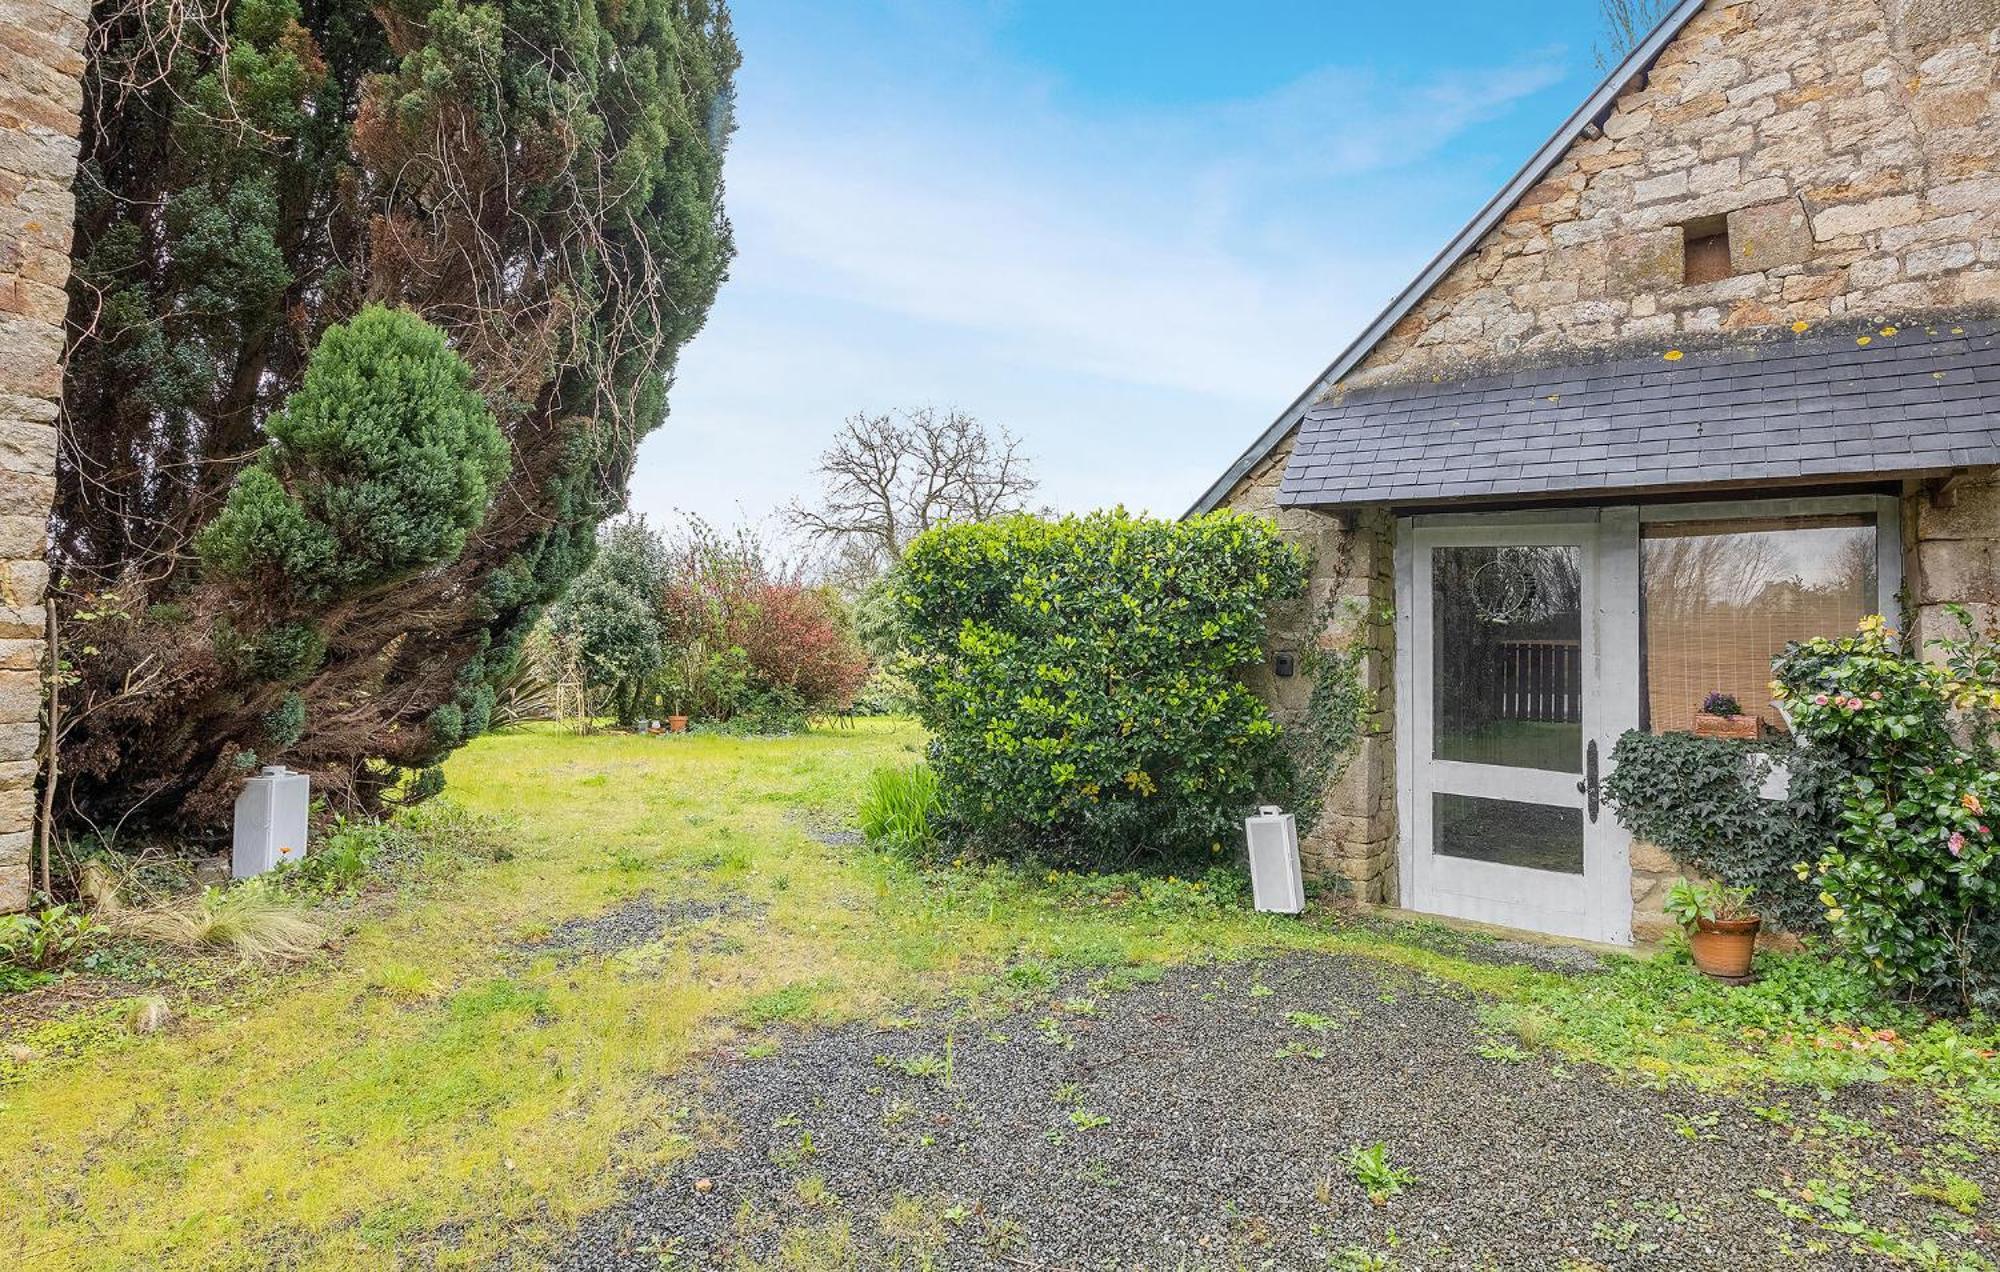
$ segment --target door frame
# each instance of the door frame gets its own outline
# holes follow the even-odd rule
[[[1878,611],[1900,625],[1911,616],[1900,613],[1905,547],[1901,533],[1902,501],[1897,495],[1877,490],[1845,494],[1719,498],[1700,501],[1404,515],[1395,519],[1394,566],[1396,614],[1394,676],[1399,904],[1414,911],[1417,860],[1414,810],[1417,749],[1414,607],[1415,536],[1421,530],[1598,525],[1596,588],[1592,604],[1596,623],[1599,697],[1594,734],[1600,750],[1600,779],[1608,777],[1610,748],[1626,730],[1638,728],[1641,719],[1640,532],[1641,523],[1854,513],[1873,514],[1877,528]],[[1617,833],[1615,869],[1608,872],[1599,906],[1615,921],[1604,923],[1601,941],[1631,944],[1630,839],[1607,809],[1599,818]]]
[[[1508,546],[1584,541],[1587,570],[1583,582],[1584,702],[1585,744],[1597,743],[1600,781],[1608,774],[1611,746],[1639,721],[1638,508],[1633,506],[1398,517],[1394,551],[1396,598],[1396,700],[1399,890],[1402,908],[1417,910],[1419,872],[1428,853],[1419,853],[1418,826],[1430,821],[1417,815],[1418,765],[1435,763],[1418,743],[1431,732],[1417,717],[1421,689],[1427,702],[1429,668],[1417,666],[1416,609],[1418,564],[1432,546]],[[1585,820],[1584,920],[1567,935],[1618,945],[1631,944],[1630,836],[1607,807],[1601,807],[1596,822]]]

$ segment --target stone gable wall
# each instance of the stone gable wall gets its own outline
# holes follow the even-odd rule
[[[1395,904],[1398,896],[1394,724],[1393,522],[1383,509],[1345,517],[1275,504],[1276,481],[1291,447],[1282,445],[1253,472],[1238,510],[1273,518],[1286,538],[1309,551],[1311,563],[1306,597],[1274,607],[1270,620],[1271,657],[1246,675],[1246,683],[1268,702],[1280,723],[1290,728],[1304,716],[1313,684],[1302,672],[1281,680],[1275,673],[1275,653],[1298,653],[1315,643],[1326,649],[1363,649],[1359,681],[1371,698],[1358,743],[1324,795],[1321,817],[1302,837],[1301,854],[1309,874],[1346,880],[1361,901]]]
[[[77,163],[84,39],[89,10],[86,0],[13,0],[0,10],[0,912],[21,908],[28,900],[41,727],[46,528],[54,490],[58,414],[74,201],[70,190]]]
[[[1582,138],[1457,267],[1393,329],[1345,383],[1353,384],[1441,373],[1506,357],[1558,356],[1567,349],[1651,341],[1843,318],[1892,317],[2000,300],[2000,0],[1751,0],[1710,6],[1691,20],[1644,78],[1617,99],[1598,136]],[[1683,285],[1684,225],[1705,219],[1727,223],[1733,276],[1709,283]]]
[[[1381,341],[1344,385],[1443,375],[1503,358],[1555,360],[1602,346],[1717,338],[1837,319],[1914,320],[1926,312],[2000,304],[2000,0],[1749,0],[1708,5],[1616,101],[1599,134],[1580,139],[1507,216]],[[1328,793],[1325,818],[1303,847],[1313,869],[1349,879],[1363,900],[1396,900],[1393,625],[1379,622],[1358,635],[1369,642],[1368,682],[1381,696],[1355,760]],[[1960,479],[1942,508],[1912,482],[1905,508],[1906,568],[1921,636],[1943,635],[1941,602],[1964,601],[1984,620],[2000,618],[2000,479],[1988,470]],[[1382,509],[1343,518],[1277,504],[1277,487],[1292,444],[1289,437],[1231,488],[1224,505],[1267,515],[1319,554],[1314,583],[1386,606],[1392,599],[1393,529]],[[1733,276],[1703,284],[1684,284],[1684,224],[1706,218],[1727,225]],[[1678,869],[1651,845],[1634,844],[1635,932],[1657,935],[1665,883]],[[1284,718],[1301,710],[1309,685],[1274,680],[1267,667],[1251,678]],[[1311,638],[1299,616],[1274,615],[1274,649]]]

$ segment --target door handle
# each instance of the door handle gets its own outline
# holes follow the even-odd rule
[[[1586,752],[1585,777],[1579,780],[1576,788],[1578,793],[1586,797],[1586,807],[1590,823],[1595,824],[1599,817],[1600,803],[1600,793],[1598,747],[1596,740],[1592,739],[1587,743]]]

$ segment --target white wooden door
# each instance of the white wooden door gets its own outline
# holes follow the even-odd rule
[[[1412,909],[1555,934],[1616,943],[1630,942],[1629,841],[1599,797],[1612,743],[1637,715],[1636,512],[1607,508],[1536,522],[1504,516],[1405,521],[1399,604],[1407,654],[1402,705],[1406,903]]]

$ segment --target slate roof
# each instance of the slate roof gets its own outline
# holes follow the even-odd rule
[[[1789,479],[1834,479],[2000,463],[2000,319],[1989,317],[1923,326],[1808,333],[1685,353],[1672,361],[1660,349],[1586,365],[1549,366],[1346,391],[1307,409],[1280,487],[1281,504],[1319,506],[1617,491]]]

